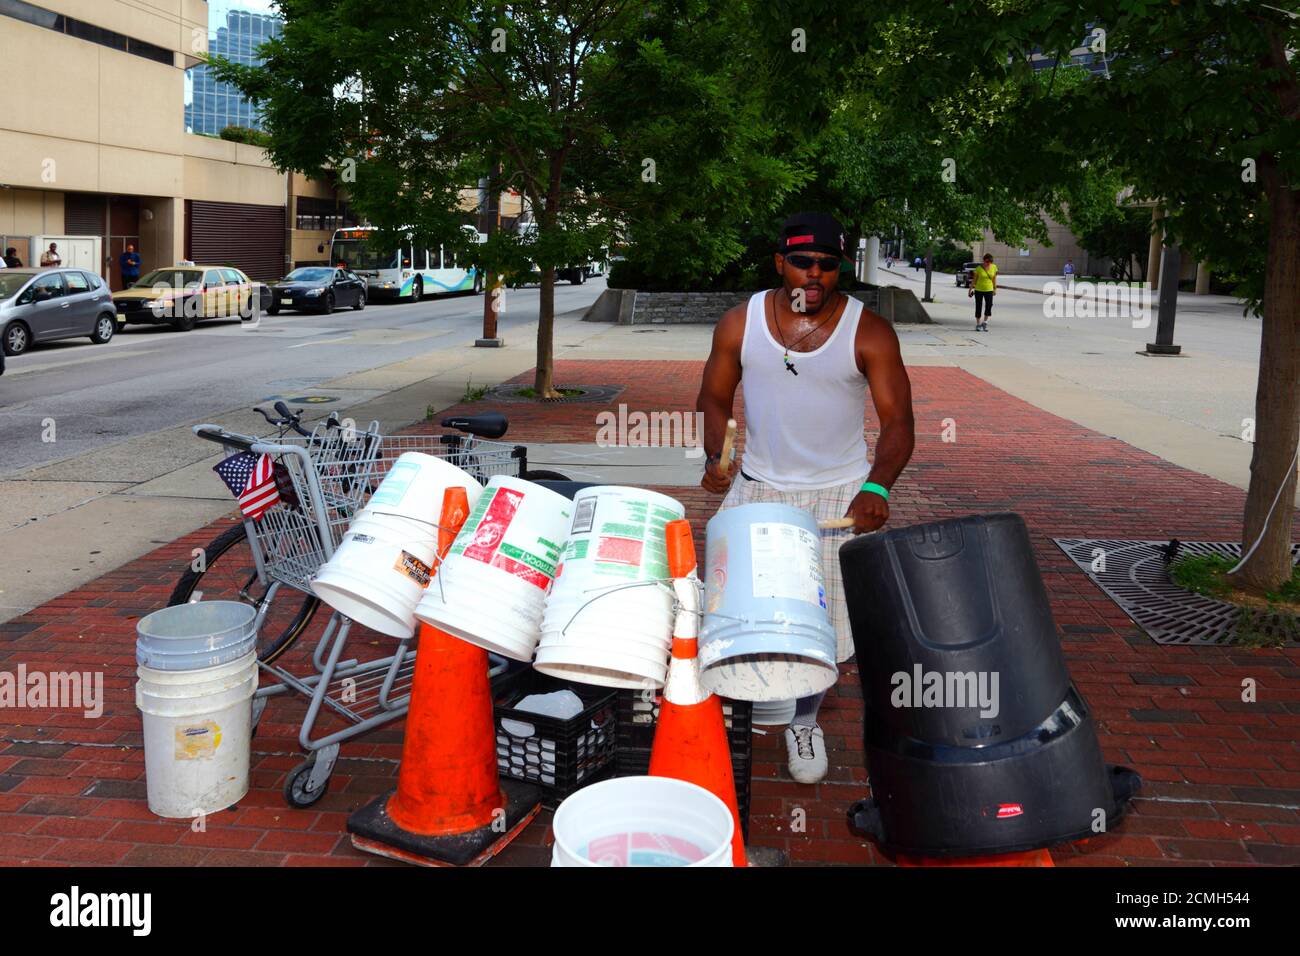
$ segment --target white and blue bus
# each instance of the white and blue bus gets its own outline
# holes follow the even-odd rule
[[[369,296],[372,300],[386,298],[417,302],[426,295],[454,292],[482,292],[483,276],[469,264],[461,264],[452,250],[441,247],[430,249],[416,248],[408,236],[399,249],[390,251],[378,248],[371,240],[376,230],[372,227],[364,226],[341,229],[335,232],[330,245],[330,265],[343,265],[366,280]],[[461,227],[478,242],[487,241],[485,235],[468,225]]]

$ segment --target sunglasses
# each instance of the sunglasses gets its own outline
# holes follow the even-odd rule
[[[840,260],[832,257],[818,257],[801,254],[787,254],[784,259],[794,267],[801,270],[809,270],[816,264],[822,272],[838,272],[840,268]]]

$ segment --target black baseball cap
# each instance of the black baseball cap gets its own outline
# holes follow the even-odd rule
[[[780,229],[777,251],[783,254],[799,251],[815,251],[838,256],[842,259],[846,258],[845,246],[846,242],[845,230],[836,218],[828,214],[813,212],[796,213],[786,219]]]

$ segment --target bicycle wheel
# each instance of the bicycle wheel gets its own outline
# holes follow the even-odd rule
[[[234,600],[259,606],[269,589],[257,581],[256,569],[244,526],[240,524],[228,529],[210,542],[203,551],[201,563],[197,557],[180,577],[168,601],[168,606],[188,603],[195,590],[202,592],[203,600]],[[259,662],[271,663],[289,649],[306,628],[320,603],[319,599],[282,585],[274,596],[259,633],[257,648]]]

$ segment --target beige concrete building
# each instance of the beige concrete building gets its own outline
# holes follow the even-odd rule
[[[1052,246],[1030,240],[1022,247],[1016,247],[995,241],[991,232],[986,230],[981,241],[971,246],[975,259],[981,259],[985,253],[992,253],[1000,272],[1009,275],[1061,275],[1067,259],[1071,260],[1076,274],[1108,276],[1111,263],[1110,259],[1092,255],[1081,246],[1069,227],[1047,217],[1048,232]],[[1197,292],[1208,291],[1208,266],[1183,257],[1180,264],[1180,280],[1197,280]],[[1147,255],[1156,257],[1155,275],[1148,273],[1145,280],[1154,287],[1159,268],[1160,242],[1154,237]]]
[[[0,107],[0,244],[15,247],[26,265],[39,258],[34,237],[100,237],[101,271],[116,289],[121,286],[118,258],[128,242],[141,251],[144,271],[185,258],[233,264],[259,279],[274,279],[301,256],[303,261],[325,261],[315,249],[328,238],[326,210],[339,214],[338,198],[330,186],[277,173],[259,148],[184,132],[184,73],[207,50],[209,5],[201,0],[8,0],[0,6],[0,58],[7,86]],[[318,228],[298,232],[297,197],[307,197],[307,221]]]

